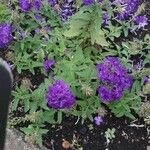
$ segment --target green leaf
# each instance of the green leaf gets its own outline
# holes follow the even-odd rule
[[[104,32],[100,29],[96,29],[94,25],[90,28],[91,42],[93,46],[95,43],[102,46],[102,47],[107,46],[109,45],[107,41],[106,42],[106,38]]]
[[[60,124],[61,124],[62,120],[62,111],[58,111],[57,114],[57,123]]]

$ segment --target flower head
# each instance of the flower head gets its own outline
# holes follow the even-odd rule
[[[37,21],[42,21],[43,19],[41,15],[39,14],[35,14],[34,16]]]
[[[52,7],[55,6],[58,2],[58,0],[48,0],[49,4],[50,3]]]
[[[31,9],[32,5],[30,0],[19,0],[19,4],[22,11],[27,12]]]
[[[73,0],[67,0],[63,2],[59,2],[56,0],[49,0],[48,2],[50,3],[53,8],[54,6],[54,9],[59,15],[63,22],[64,20],[64,22],[68,21],[68,20],[75,12],[76,8],[73,7]]]
[[[27,12],[31,10],[31,8],[34,8],[35,10],[39,10],[42,4],[41,0],[19,0],[19,4],[21,9],[23,12]]]
[[[9,24],[0,24],[0,48],[4,48],[8,47],[13,38],[12,33],[12,26]]]
[[[104,25],[108,25],[109,23],[110,18],[109,14],[105,12],[103,16],[103,23]]]
[[[33,1],[32,5],[35,10],[39,10],[41,8],[42,4],[41,0],[33,0]]]
[[[48,105],[53,108],[56,109],[68,109],[72,108],[75,103],[75,97],[70,89],[70,86],[67,84],[62,80],[57,80],[53,85],[49,87],[47,97]]]
[[[63,21],[66,21],[73,15],[74,11],[72,7],[71,1],[70,3],[67,3],[62,6],[61,7],[61,11],[60,16]]]
[[[86,5],[90,5],[94,3],[96,1],[94,0],[83,0],[83,3]]]
[[[150,76],[147,76],[146,78],[145,76],[144,83],[150,83]]]
[[[49,60],[47,57],[44,62],[44,67],[47,72],[52,69],[52,68],[56,62],[53,60]]]
[[[107,57],[104,61],[103,63],[97,65],[98,74],[98,78],[101,80],[102,84],[99,89],[98,91],[100,96],[101,97],[103,102],[109,102],[115,100],[119,100],[123,95],[123,91],[130,88],[132,84],[132,78],[128,73],[126,68],[122,66],[119,59],[115,57]]]
[[[95,120],[95,124],[97,125],[101,125],[103,122],[103,120],[101,116],[97,116],[93,119]]]
[[[103,102],[110,102],[114,100],[120,100],[123,95],[123,90],[119,87],[112,87],[104,86],[100,86],[100,87],[98,91],[98,92]]]
[[[136,16],[135,18],[135,22],[138,26],[138,30],[140,28],[144,28],[147,24],[148,26],[148,18],[145,16]]]
[[[117,19],[119,20],[123,20],[127,19],[131,16],[133,16],[133,14],[137,11],[140,4],[140,0],[126,0],[128,1],[124,0],[117,0],[117,4],[118,2],[122,7],[122,11],[117,14]]]

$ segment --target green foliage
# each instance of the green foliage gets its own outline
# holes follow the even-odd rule
[[[143,117],[146,124],[149,125],[150,123],[150,102],[148,101],[144,102],[143,102],[140,109],[139,113],[138,113],[140,117]]]
[[[80,9],[80,11],[75,14],[72,18],[70,22],[70,29],[65,32],[64,35],[69,38],[74,38],[72,37],[81,38],[83,39],[80,41],[84,42],[88,41],[90,38],[90,41],[92,45],[97,44],[103,47],[104,46],[108,46],[108,42],[106,40],[106,36],[104,31],[100,28],[102,23],[102,11],[99,5],[93,5],[95,6],[87,7],[86,6]]]
[[[16,110],[18,105],[20,101],[23,103],[24,107],[24,111],[26,112],[30,110],[32,111],[30,112],[32,112],[36,111],[39,107],[46,110],[49,110],[47,106],[46,101],[44,101],[45,99],[45,94],[48,87],[51,83],[51,80],[45,79],[44,83],[41,84],[38,88],[33,91],[31,89],[27,89],[25,86],[21,85],[20,87],[16,87],[16,91],[13,91],[12,94],[14,97],[13,106],[13,110]]]
[[[137,79],[137,81],[135,81],[132,88],[131,93],[126,92],[124,96],[121,100],[117,102],[113,102],[109,104],[108,105],[108,106],[111,110],[117,117],[121,117],[125,116],[131,118],[131,119],[135,119],[134,114],[135,112],[138,113],[141,105],[141,101],[140,94],[141,88],[140,83]]]
[[[16,86],[16,90],[12,92],[12,96],[14,96],[13,106],[12,109],[15,110],[16,110],[19,103],[19,101],[21,101],[22,100],[24,104],[25,107],[24,108],[25,112],[29,110],[29,104],[30,92],[27,88],[26,90],[26,87],[22,86],[19,87],[21,88],[17,87]]]
[[[138,70],[133,72],[133,76],[136,76],[134,77],[138,79],[145,78],[143,77],[149,76],[150,72],[150,68],[143,68],[142,70]]]
[[[47,129],[39,128],[39,126],[34,125],[30,125],[26,128],[23,128],[21,129],[26,135],[25,139],[30,142],[34,143],[35,144],[39,144],[37,145],[42,146],[42,135],[46,133],[47,133],[48,130]]]
[[[148,94],[146,95],[150,94],[150,83],[148,83],[144,85],[143,88],[143,94]]]
[[[9,10],[6,5],[1,2],[0,3],[0,23],[4,23],[5,21],[9,21],[7,20],[10,16]]]
[[[150,102],[149,101],[145,101],[147,102],[142,103],[139,114],[140,116],[146,118],[150,116]]]
[[[39,67],[39,68],[43,67],[43,62],[41,62],[33,61],[32,58],[33,56],[27,53],[22,53],[24,54],[19,53],[16,57],[15,60],[15,64],[17,68],[17,70],[19,74],[24,70],[28,70],[29,68],[29,70],[32,74],[36,73],[34,71],[35,68]]]

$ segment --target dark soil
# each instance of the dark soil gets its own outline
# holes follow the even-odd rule
[[[106,115],[105,119],[103,124],[99,126],[95,125],[93,126],[93,130],[90,130],[89,126],[90,124],[89,122],[85,122],[82,126],[79,122],[79,124],[75,125],[75,122],[78,120],[74,118],[65,118],[63,122],[60,126],[54,127],[50,126],[46,127],[49,129],[48,135],[44,136],[44,141],[43,141],[45,146],[50,149],[54,148],[54,150],[64,150],[63,146],[62,148],[63,139],[72,143],[73,137],[74,136],[75,136],[79,145],[85,150],[106,150],[108,147],[108,150],[147,150],[149,136],[146,127],[134,127],[129,125],[131,121],[124,118],[118,119],[115,117],[110,115]],[[105,132],[109,127],[110,129],[115,128],[116,130],[115,136],[116,136],[114,140],[112,140],[107,146],[106,140],[105,136],[104,138]],[[141,119],[140,121],[134,123],[140,125],[144,123]],[[69,150],[76,150],[73,148]],[[77,150],[80,148],[79,147],[75,149]],[[52,141],[54,142],[52,145]]]

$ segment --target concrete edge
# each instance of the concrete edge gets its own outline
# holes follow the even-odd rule
[[[31,144],[27,142],[26,143],[23,137],[23,134],[17,130],[15,129],[7,129],[6,134],[5,149],[6,150],[47,150],[44,146],[41,148],[37,147],[36,145]]]

